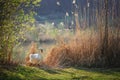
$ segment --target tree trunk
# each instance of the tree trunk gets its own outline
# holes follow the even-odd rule
[[[104,33],[103,40],[102,44],[103,42],[102,47],[102,51],[100,52],[102,52],[103,66],[108,65],[109,65],[107,60],[105,59],[107,59],[108,51],[108,0],[104,0],[105,2],[105,22]]]
[[[79,34],[80,30],[79,18],[78,13],[77,11],[75,14],[75,16],[76,28],[76,34]]]

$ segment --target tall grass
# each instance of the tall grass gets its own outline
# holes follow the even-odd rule
[[[78,35],[73,39],[68,42],[70,43],[59,44],[59,46],[57,46],[51,49],[51,50],[47,55],[44,61],[47,65],[54,67],[58,67],[73,66],[79,66],[96,67],[118,67],[120,64],[120,55],[119,57],[120,53],[120,36],[116,35],[114,32],[118,33],[115,31],[117,31],[116,29],[114,30],[109,28],[109,33],[108,33],[109,35],[108,40],[109,38],[108,45],[108,50],[107,52],[109,53],[105,53],[104,57],[101,52],[103,51],[101,51],[102,45],[102,43],[99,37],[99,33],[94,30],[90,31],[90,30],[81,31],[79,35]],[[103,41],[103,38],[102,39]]]

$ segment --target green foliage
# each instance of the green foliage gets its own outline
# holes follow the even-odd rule
[[[38,7],[40,1],[42,0],[9,0],[11,1],[7,0],[0,0],[0,60],[5,60],[6,58],[11,56],[12,50],[15,44],[18,43],[18,39],[19,41],[21,37],[21,39],[24,38],[24,34],[27,30],[31,24],[33,24],[35,20],[34,20],[33,16],[36,14],[34,10],[34,8],[37,4]]]

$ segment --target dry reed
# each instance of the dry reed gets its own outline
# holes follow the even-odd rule
[[[81,31],[80,34],[76,35],[74,39],[69,41],[68,43],[60,44],[57,46],[51,49],[51,51],[47,54],[45,60],[44,58],[44,62],[48,65],[52,67],[59,67],[74,66],[78,66],[95,67],[119,67],[120,63],[120,38],[119,34],[117,35],[116,36],[117,31],[116,33],[117,30],[114,30],[109,28],[109,33],[108,40],[109,38],[108,45],[108,49],[106,54],[104,55],[103,56],[101,52],[102,44],[103,38],[99,38],[99,32],[97,32],[94,30],[90,31],[90,30],[85,31]]]

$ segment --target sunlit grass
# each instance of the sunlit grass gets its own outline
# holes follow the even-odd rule
[[[120,80],[120,69],[97,69],[81,68],[73,68],[57,69],[43,69],[39,68],[31,67],[18,66],[18,67],[13,68],[7,67],[9,68],[1,68],[0,66],[0,80]]]

